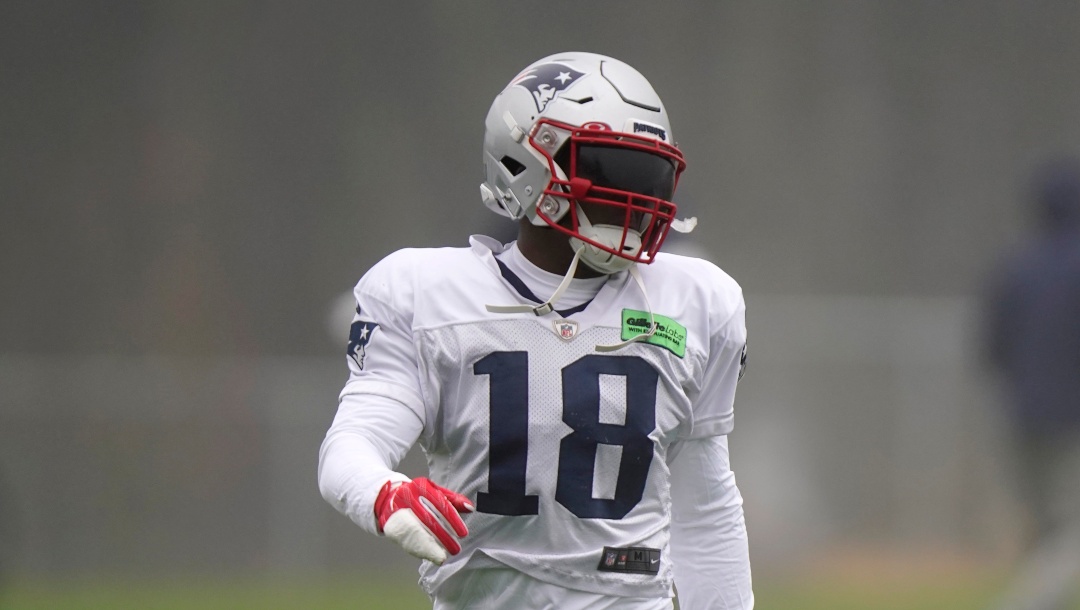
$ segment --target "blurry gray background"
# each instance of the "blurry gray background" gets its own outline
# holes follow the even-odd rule
[[[664,98],[689,165],[676,200],[701,223],[691,238],[668,244],[712,259],[742,283],[747,296],[751,365],[739,393],[732,459],[744,493],[757,575],[810,569],[831,557],[891,555],[903,560],[1008,561],[1020,523],[1006,483],[996,388],[979,367],[977,299],[996,259],[1027,232],[1026,179],[1047,154],[1080,151],[1080,2],[548,2],[530,5],[486,0],[466,3],[106,2],[5,2],[0,9],[0,558],[15,577],[62,578],[84,574],[250,573],[345,570],[374,562],[410,569],[412,560],[361,533],[320,499],[315,482],[317,451],[344,381],[347,322],[333,315],[335,303],[378,258],[405,246],[464,245],[471,232],[511,235],[514,229],[482,208],[478,195],[483,117],[492,98],[524,65],[558,50],[588,50],[616,56],[643,71]]]

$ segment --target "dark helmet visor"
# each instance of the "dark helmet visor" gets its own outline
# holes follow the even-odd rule
[[[676,166],[671,160],[646,151],[620,147],[583,144],[577,147],[574,172],[576,176],[590,180],[594,186],[619,190],[669,201],[673,198],[676,181]]]

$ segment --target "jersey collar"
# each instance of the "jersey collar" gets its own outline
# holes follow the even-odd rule
[[[469,239],[471,250],[502,282],[506,287],[523,299],[536,303],[543,303],[542,299],[538,298],[512,270],[495,257],[509,249],[512,244],[503,244],[492,237],[481,235],[472,235]],[[628,285],[629,274],[625,271],[610,275],[597,294],[587,302],[567,309],[556,310],[552,312],[564,318],[574,315],[586,326],[591,326],[591,318],[595,316],[598,323],[604,314]]]

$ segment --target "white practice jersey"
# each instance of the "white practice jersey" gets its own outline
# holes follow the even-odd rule
[[[477,511],[463,516],[471,533],[461,541],[463,550],[440,567],[425,561],[420,584],[433,595],[458,571],[505,566],[558,586],[607,595],[638,597],[670,597],[673,578],[668,548],[670,514],[669,451],[676,440],[728,434],[733,426],[733,398],[745,355],[744,302],[738,284],[709,261],[661,253],[651,265],[638,265],[658,331],[650,338],[605,354],[596,346],[616,344],[648,329],[649,308],[642,290],[626,271],[612,276],[586,306],[545,315],[490,313],[484,305],[529,304],[528,292],[494,257],[505,247],[488,238],[473,237],[469,248],[405,249],[386,257],[363,277],[355,290],[358,306],[349,344],[351,376],[342,394],[374,394],[395,399],[411,408],[424,424],[420,442],[428,460],[432,481],[470,497]]]

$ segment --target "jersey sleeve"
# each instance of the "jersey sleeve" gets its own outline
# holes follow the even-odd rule
[[[420,422],[410,410],[396,400],[376,395],[350,394],[342,399],[335,417],[320,448],[318,470],[319,490],[326,501],[366,531],[378,535],[374,507],[380,489],[386,481],[408,481],[409,477],[394,470],[417,439],[422,429]]]
[[[694,413],[693,424],[684,438],[700,438],[729,434],[734,426],[734,401],[737,385],[746,364],[746,346],[745,303],[740,289],[736,285],[722,298],[717,298],[713,305],[710,320],[709,352],[703,374],[701,389],[694,399]]]
[[[354,290],[356,305],[346,351],[349,377],[340,394],[338,411],[320,449],[319,484],[323,496],[333,506],[367,531],[378,534],[373,509],[378,491],[385,481],[407,481],[409,477],[394,471],[401,459],[418,438],[425,419],[412,326],[413,316],[412,261],[407,251],[401,251],[382,260],[361,278]]]
[[[736,610],[751,610],[754,603],[747,531],[744,518],[743,501],[730,466],[727,436],[714,436],[707,438],[679,441],[670,455],[672,511],[671,537],[670,546],[680,607],[686,610],[721,608]]]
[[[410,261],[402,251],[384,259],[361,278],[354,291],[357,304],[351,327],[347,349],[347,359],[350,375],[341,393],[342,400],[351,395],[375,395],[394,400],[411,409],[422,422],[426,421],[422,390],[420,386],[417,354],[412,331],[414,294]]]

